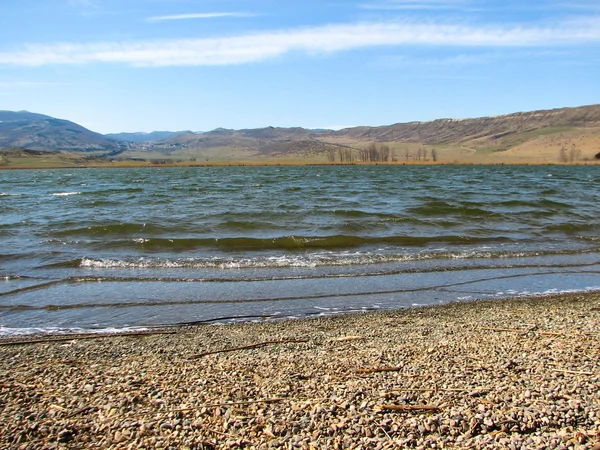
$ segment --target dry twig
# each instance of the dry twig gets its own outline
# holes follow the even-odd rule
[[[376,406],[378,411],[388,411],[411,412],[416,412],[423,411],[436,412],[440,410],[439,406],[431,405],[402,405],[386,404]]]
[[[585,375],[595,375],[595,373],[593,372],[576,371],[563,369],[554,369],[551,371],[556,372],[568,374]]]
[[[361,340],[365,339],[361,336],[345,336],[343,337],[342,337],[331,339],[332,342],[344,342],[356,340]]]
[[[0,341],[0,346],[13,346],[33,344],[71,341],[84,340],[118,337],[126,337],[130,336],[134,337],[167,334],[176,334],[176,331],[142,331],[140,332],[134,332],[112,333],[104,334],[84,335],[80,336],[76,334],[58,338],[54,337],[42,339],[18,340],[12,340]]]
[[[397,367],[390,366],[386,367],[377,368],[365,369],[357,369],[357,373],[361,373],[366,374],[384,372],[396,372],[402,370],[402,367]]]
[[[504,332],[509,332],[526,333],[534,330],[535,328],[536,327],[524,328],[495,328],[481,327],[477,330],[483,331]]]
[[[166,413],[178,412],[182,412],[196,410],[200,409],[204,407],[210,408],[217,407],[236,406],[253,404],[262,403],[272,403],[279,402],[285,400],[282,398],[269,398],[271,399],[253,400],[247,401],[229,402],[209,404],[201,405],[197,407],[184,408],[180,409],[166,411]]]
[[[231,352],[239,350],[252,349],[269,345],[277,344],[290,343],[303,343],[310,342],[306,339],[290,339],[288,340],[281,340],[267,341],[255,344],[248,345],[244,346],[236,347],[213,351],[205,352],[197,354],[191,356],[190,359],[198,359],[202,357],[214,354],[222,353]]]
[[[72,418],[73,417],[79,414],[95,409],[95,407],[93,406],[87,406],[82,408],[81,408],[71,413],[64,417],[64,419]]]

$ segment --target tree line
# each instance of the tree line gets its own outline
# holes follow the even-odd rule
[[[559,162],[573,162],[581,160],[581,149],[576,148],[575,144],[572,144],[570,149],[568,149],[564,143],[559,150]]]
[[[431,161],[436,162],[438,159],[437,149],[432,149],[428,152],[426,148],[419,148],[414,152],[408,149],[403,150],[399,152],[385,144],[370,143],[365,147],[361,149],[355,149],[347,147],[334,149],[334,148],[329,149],[327,153],[328,162],[339,162],[343,163],[360,162],[398,162],[402,160],[407,161]]]

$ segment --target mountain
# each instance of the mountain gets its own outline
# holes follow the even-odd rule
[[[390,162],[435,161],[488,163],[511,162],[570,162],[600,160],[600,104],[578,107],[515,113],[499,116],[463,119],[439,119],[427,122],[413,122],[374,127],[361,126],[337,130],[314,130],[297,127],[286,128],[274,127],[235,130],[220,128],[204,133],[158,131],[150,133],[116,133],[104,136],[69,121],[31,112],[0,111],[0,149],[17,148],[48,152],[64,151],[100,153],[113,159],[153,162],[226,162],[230,163],[275,160],[299,162]]]
[[[32,121],[52,119],[52,117],[45,115],[31,112],[27,111],[20,111],[16,112],[12,111],[0,110],[0,122],[5,122],[28,121]]]
[[[195,148],[207,148],[227,146],[248,147],[254,148],[263,143],[302,141],[313,139],[313,133],[303,128],[285,128],[265,127],[267,128],[235,130],[220,128],[204,133],[193,133],[189,132],[181,134],[164,141],[165,145],[173,145],[177,144]]]
[[[324,133],[322,137],[342,137],[368,141],[395,142],[411,142],[429,144],[442,144],[452,142],[462,142],[485,139],[496,139],[519,133],[554,127],[579,127],[584,128],[600,126],[600,104],[573,108],[566,108],[528,112],[522,112],[499,116],[477,118],[471,119],[440,119],[428,122],[414,122],[375,127],[355,127]]]
[[[106,138],[117,141],[137,143],[145,143],[161,141],[167,139],[186,133],[192,133],[189,131],[180,131],[176,132],[164,131],[153,131],[148,133],[142,132],[133,132],[111,133],[104,135]]]
[[[600,105],[522,112],[499,116],[465,119],[440,119],[427,122],[414,122],[375,127],[362,126],[337,130],[310,130],[302,128],[268,128],[233,130],[221,128],[201,134],[185,133],[175,136],[150,147],[149,151],[161,152],[171,158],[215,160],[220,157],[224,160],[263,158],[325,159],[329,161],[422,161],[434,150],[438,159],[449,161],[461,161],[485,158],[493,162],[502,157],[509,157],[514,161],[525,160],[551,162],[556,161],[559,153],[575,152],[569,160],[592,159],[600,150]],[[370,156],[364,152],[369,145],[372,149]],[[378,145],[374,152],[372,144]]]
[[[204,133],[184,133],[156,144],[152,149],[170,153],[186,149],[195,149],[202,150],[221,149],[223,154],[230,154],[231,158],[235,158],[236,150],[245,151],[245,156],[260,157],[285,157],[291,155],[296,155],[302,158],[308,158],[323,155],[327,152],[347,147],[342,144],[325,142],[318,139],[318,133],[310,130],[298,127],[288,128],[266,127],[264,128],[235,130],[220,128]]]
[[[102,135],[89,130],[73,122],[26,111],[15,112],[11,111],[0,111],[0,148],[23,148],[40,151],[72,151],[76,152],[103,151],[115,151],[119,148],[119,144],[106,138]]]

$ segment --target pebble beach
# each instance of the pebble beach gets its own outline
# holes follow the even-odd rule
[[[0,448],[176,448],[221,449],[227,448],[374,449],[409,448],[600,449],[600,292],[488,301],[478,301],[393,311],[301,320],[155,329],[130,335],[82,335],[9,338],[0,341]]]

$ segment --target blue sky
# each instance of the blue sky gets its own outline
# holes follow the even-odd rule
[[[32,111],[71,120],[99,132],[178,130],[206,131],[219,127],[241,129],[267,126],[329,128],[430,120],[444,117],[461,118],[503,114],[512,112],[600,103],[600,2],[596,0],[355,0],[2,0],[0,7],[0,109]]]

